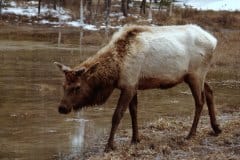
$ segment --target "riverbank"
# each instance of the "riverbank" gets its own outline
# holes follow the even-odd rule
[[[96,153],[88,152],[84,155],[92,155],[87,159],[96,160],[100,159],[104,160],[117,159],[123,159],[127,160],[134,159],[153,159],[157,160],[164,159],[184,159],[189,160],[193,159],[206,160],[226,159],[237,160],[240,155],[240,125],[239,116],[240,118],[239,106],[232,110],[227,106],[223,106],[223,109],[218,108],[220,111],[218,118],[223,132],[218,137],[214,136],[209,123],[209,119],[206,113],[202,116],[199,125],[197,135],[190,140],[186,140],[185,138],[190,128],[192,118],[176,116],[172,117],[163,117],[141,126],[139,132],[140,132],[141,142],[136,145],[130,145],[131,135],[131,130],[129,129],[119,131],[117,135],[116,142],[117,148],[115,151],[108,153],[103,153],[104,143],[98,144],[94,149],[100,151]],[[226,107],[228,111],[223,110]]]

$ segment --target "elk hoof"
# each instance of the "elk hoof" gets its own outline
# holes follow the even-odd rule
[[[140,139],[138,138],[133,139],[131,140],[131,144],[135,145],[136,144],[140,143]]]
[[[189,133],[189,135],[185,138],[188,140],[189,140],[195,136],[197,134],[195,133]]]
[[[216,136],[220,134],[222,131],[219,126],[220,125],[215,125],[217,126],[213,127],[214,132]]]
[[[105,148],[104,152],[108,153],[108,152],[116,150],[116,147],[112,144],[107,144]]]

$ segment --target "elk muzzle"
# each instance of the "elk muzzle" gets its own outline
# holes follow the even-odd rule
[[[71,108],[70,108],[65,105],[60,105],[58,108],[59,113],[63,114],[67,114],[71,112]]]

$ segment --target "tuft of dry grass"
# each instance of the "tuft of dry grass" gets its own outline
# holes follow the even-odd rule
[[[214,66],[211,69],[209,75],[210,78],[213,78],[221,80],[222,79],[234,79],[239,80],[240,78],[240,74],[239,70],[240,66],[240,44],[240,30],[232,30],[226,29],[228,30],[223,30],[220,32],[213,32],[213,34],[217,37],[218,41],[218,43],[217,47],[215,51],[214,62],[213,61]]]

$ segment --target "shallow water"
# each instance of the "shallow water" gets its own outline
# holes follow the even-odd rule
[[[11,42],[12,46],[7,48],[0,47],[0,92],[0,124],[1,128],[0,133],[0,159],[69,159],[77,155],[81,155],[85,148],[90,148],[99,139],[109,132],[112,114],[114,110],[119,93],[119,91],[115,91],[106,104],[93,108],[89,108],[78,113],[72,113],[68,115],[60,115],[57,111],[57,106],[63,93],[61,85],[64,79],[63,74],[52,64],[55,60],[71,66],[76,65],[94,53],[95,48],[82,48],[81,52],[76,48],[58,48],[50,44],[41,44],[34,47],[35,43],[31,42],[26,42],[22,45],[23,42]],[[139,124],[140,126],[149,121],[165,115],[175,115],[192,116],[194,108],[194,103],[189,89],[184,84],[168,90],[151,90],[139,92]],[[213,79],[209,81],[213,87],[216,97],[216,101],[217,105],[240,105],[240,84],[238,80],[231,80],[227,79],[217,80]],[[119,128],[131,127],[128,110]]]

